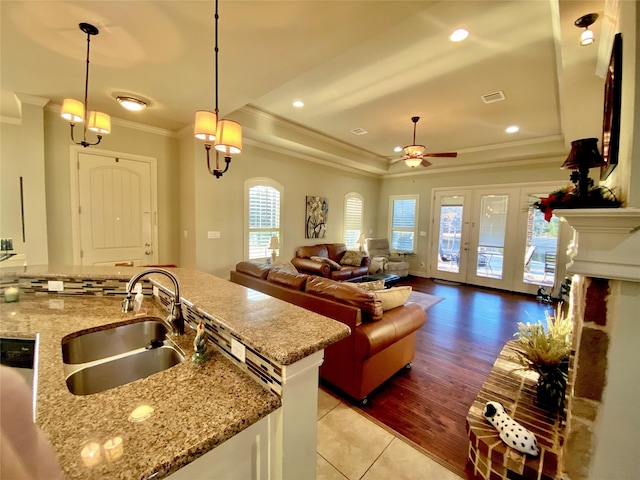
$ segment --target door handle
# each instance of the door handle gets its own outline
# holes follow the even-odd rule
[[[146,252],[145,250],[145,255],[150,255],[152,254],[152,250],[147,250]]]

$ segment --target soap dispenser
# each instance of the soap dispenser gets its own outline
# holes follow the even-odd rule
[[[144,296],[142,292],[142,285],[139,283],[134,286],[135,297],[134,298],[134,313],[139,313],[142,307],[142,303],[144,299]]]

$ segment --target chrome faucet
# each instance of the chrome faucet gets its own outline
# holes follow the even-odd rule
[[[145,276],[151,274],[162,274],[168,277],[174,283],[174,296],[169,307],[169,314],[166,321],[171,330],[173,335],[185,334],[184,325],[184,320],[181,309],[180,298],[180,291],[179,282],[176,276],[172,273],[164,269],[158,268],[150,268],[133,276],[126,285],[126,297],[122,303],[122,312],[126,313],[132,311],[134,306],[134,298],[131,292],[136,283]]]

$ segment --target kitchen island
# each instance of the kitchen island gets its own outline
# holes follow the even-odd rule
[[[119,312],[125,281],[144,269],[133,267],[59,267],[35,266],[24,269],[18,274],[21,293],[19,302],[1,304],[0,334],[39,334],[37,381],[36,421],[52,442],[67,478],[161,478],[177,471],[265,418],[274,423],[268,441],[272,443],[270,473],[276,478],[294,478],[295,474],[315,472],[317,369],[321,362],[323,349],[348,335],[348,329],[338,322],[202,272],[176,268],[170,270],[179,278],[185,319],[192,325],[204,317],[214,357],[203,365],[190,362],[194,333],[187,326],[187,333],[176,341],[188,358],[184,362],[143,379],[96,394],[79,396],[70,393],[65,382],[61,345],[64,338],[77,332],[123,321],[136,321],[133,314]],[[172,284],[166,277],[154,275],[144,291],[152,290],[157,296],[145,299],[143,307],[149,316],[165,318],[166,296],[172,294]],[[246,358],[240,360],[230,353],[229,337],[246,349]],[[152,414],[141,422],[132,418],[141,406],[152,407]],[[49,280],[63,281],[63,292],[49,292]],[[99,455],[90,455],[97,445]]]

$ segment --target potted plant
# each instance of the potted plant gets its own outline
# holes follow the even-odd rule
[[[551,413],[555,413],[563,408],[566,386],[573,325],[572,320],[566,316],[559,305],[555,315],[546,312],[546,325],[541,322],[531,323],[518,323],[519,330],[514,335],[517,339],[515,343],[516,359],[523,368],[537,372],[539,376],[536,393],[537,403]]]

